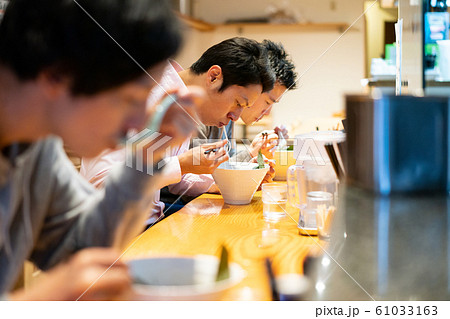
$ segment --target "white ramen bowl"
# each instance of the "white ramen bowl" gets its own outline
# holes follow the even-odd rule
[[[252,201],[253,196],[269,169],[269,165],[265,163],[265,168],[261,169],[255,169],[258,165],[257,163],[237,162],[224,162],[212,174],[217,185],[220,190],[226,204],[241,205],[248,204]]]
[[[128,264],[133,281],[134,299],[139,300],[155,300],[159,301],[170,300],[221,300],[227,290],[231,288],[241,281],[245,276],[245,271],[237,264],[233,263],[229,263],[230,278],[215,282],[218,269],[219,260],[217,257],[208,255],[198,255],[194,257],[147,258],[130,260]]]

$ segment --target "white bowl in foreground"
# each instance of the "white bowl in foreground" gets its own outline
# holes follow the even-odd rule
[[[223,162],[212,174],[215,181],[224,199],[226,204],[241,205],[248,204],[252,201],[253,196],[269,169],[269,165],[265,163],[265,168],[261,169],[255,169],[258,165],[257,163],[237,162]]]
[[[208,255],[198,255],[194,257],[148,258],[132,260],[128,262],[130,273],[135,283],[133,284],[134,296],[136,300],[156,300],[160,301],[167,300],[221,300],[226,291],[241,281],[245,276],[245,272],[238,264],[232,263],[229,264],[230,278],[215,282],[218,269],[219,260],[217,257]]]

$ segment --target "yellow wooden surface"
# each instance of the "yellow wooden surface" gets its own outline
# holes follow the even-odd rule
[[[261,192],[257,192],[249,205],[226,205],[220,195],[205,194],[192,201],[181,210],[165,219],[148,230],[127,248],[124,258],[129,259],[152,256],[187,256],[199,254],[215,255],[219,257],[220,248],[222,244],[226,246],[229,252],[230,262],[237,262],[246,272],[246,277],[226,295],[225,300],[270,300],[269,282],[265,268],[264,258],[268,256],[273,259],[273,268],[275,275],[289,273],[302,273],[303,261],[310,251],[318,249],[318,238],[299,235],[297,226],[298,218],[298,211],[291,207],[286,207],[289,216],[276,223],[270,223],[263,220]]]

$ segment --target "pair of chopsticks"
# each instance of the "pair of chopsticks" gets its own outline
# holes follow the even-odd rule
[[[345,178],[345,172],[343,166],[339,160],[338,159],[338,155],[341,159],[340,154],[337,154],[338,151],[335,150],[333,143],[326,143],[324,146],[327,153],[329,157],[334,170],[338,179],[341,180]]]
[[[225,146],[224,147],[226,154],[229,155],[229,153],[231,146],[230,146],[231,144],[229,140],[224,126],[222,129],[221,136],[225,135],[225,140],[227,140],[227,142]],[[204,151],[205,156],[206,155],[212,152],[214,153],[218,151],[219,150],[215,148],[213,149],[212,149]]]
[[[229,157],[229,152],[231,149],[231,144],[228,138],[226,130],[226,126],[223,126],[222,130],[222,134],[225,136],[225,140],[227,141],[226,145],[224,147],[226,153]]]

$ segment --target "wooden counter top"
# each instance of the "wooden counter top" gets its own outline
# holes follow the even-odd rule
[[[219,250],[222,244],[226,246],[229,252],[231,262],[236,262],[247,272],[246,277],[226,295],[225,300],[270,300],[271,296],[268,279],[264,264],[264,258],[268,256],[273,259],[273,267],[275,275],[289,273],[303,273],[303,259],[313,250],[320,250],[318,238],[299,235],[297,225],[299,211],[287,205],[287,211],[289,216],[276,223],[266,222],[263,218],[262,209],[261,192],[257,192],[249,205],[238,206],[225,204],[221,196],[208,194],[203,195],[191,202],[178,212],[166,218],[148,230],[127,248],[124,258],[129,259],[152,256],[169,256],[182,255],[187,256],[199,254],[219,255]]]

